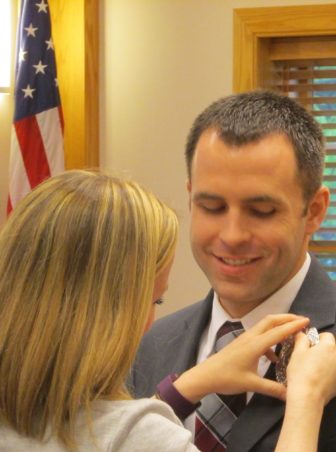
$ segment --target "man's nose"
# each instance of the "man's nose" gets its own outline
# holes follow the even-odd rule
[[[222,242],[228,246],[233,247],[243,244],[247,242],[251,239],[251,232],[248,223],[240,213],[236,212],[229,212],[222,220],[220,232],[219,237]]]

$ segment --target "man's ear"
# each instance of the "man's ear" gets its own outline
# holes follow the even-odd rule
[[[307,208],[307,215],[306,232],[310,235],[314,233],[318,230],[326,215],[327,210],[329,205],[329,199],[330,195],[329,190],[326,186],[321,186],[317,191],[309,202]]]
[[[189,210],[191,210],[191,197],[192,185],[190,179],[188,178],[186,182],[186,187],[188,192],[189,198],[188,204],[189,206]]]

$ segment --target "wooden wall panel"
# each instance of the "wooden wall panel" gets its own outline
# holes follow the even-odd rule
[[[89,166],[99,166],[99,5],[100,1],[94,0],[86,0],[84,13],[85,19],[85,92],[87,92],[85,110],[85,125],[87,132],[85,135],[86,160]]]
[[[91,0],[49,0],[52,19],[52,30],[56,53],[58,76],[65,122],[65,163],[67,169],[99,166],[99,127],[98,104],[99,93],[98,76],[98,59],[99,55],[98,32],[98,2]]]

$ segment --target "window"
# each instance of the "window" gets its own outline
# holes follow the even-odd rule
[[[269,79],[269,87],[295,99],[313,114],[322,127],[326,142],[326,159],[324,175],[324,184],[329,187],[331,194],[331,202],[325,219],[319,231],[313,235],[311,245],[322,263],[327,269],[331,277],[336,280],[336,255],[327,251],[336,245],[336,58],[329,57],[336,54],[336,36],[325,37],[280,39],[275,38],[272,43],[269,56],[270,62],[268,66],[269,74],[264,76],[264,80]]]
[[[336,34],[334,24],[336,20],[336,5],[309,5],[305,6],[237,9],[235,13],[234,86],[236,92],[262,87],[274,89],[294,98],[308,109],[322,126],[326,141],[326,165],[324,175],[324,183],[329,187],[331,194],[331,203],[325,220],[320,229],[312,238],[310,248],[317,256],[328,272],[332,279],[336,280],[336,56]]]

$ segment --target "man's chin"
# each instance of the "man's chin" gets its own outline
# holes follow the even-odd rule
[[[240,318],[248,313],[262,303],[263,299],[256,297],[255,298],[251,297],[251,292],[247,293],[242,291],[241,292],[235,291],[217,291],[215,290],[217,294],[219,302],[225,311],[232,317]]]

